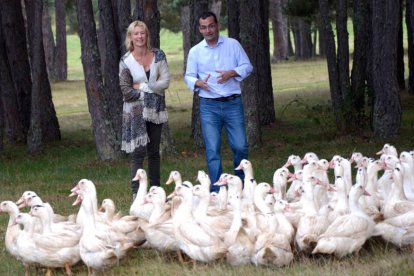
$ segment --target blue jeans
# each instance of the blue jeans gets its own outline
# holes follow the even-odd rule
[[[224,127],[229,144],[233,153],[233,164],[234,168],[238,166],[241,160],[248,158],[248,147],[245,128],[243,105],[241,96],[232,100],[223,102],[213,100],[200,97],[200,115],[203,138],[206,149],[206,158],[209,176],[213,185],[217,181],[222,173],[221,148],[221,134],[223,127]],[[243,180],[244,180],[244,174],[242,170],[238,170],[233,172]],[[218,191],[220,187],[211,185],[211,191]]]

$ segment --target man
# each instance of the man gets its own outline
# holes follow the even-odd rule
[[[200,115],[203,138],[206,149],[206,157],[210,179],[214,183],[218,180],[222,172],[221,149],[221,131],[224,126],[228,141],[233,153],[233,162],[234,168],[238,166],[241,160],[248,158],[248,148],[245,129],[243,105],[241,95],[240,82],[251,74],[253,68],[248,57],[238,41],[234,39],[219,35],[220,26],[215,14],[211,12],[203,12],[199,18],[199,30],[205,39],[190,49],[188,57],[185,78],[185,82],[190,89],[200,94]],[[244,179],[243,172],[238,170],[236,174]],[[212,186],[210,191],[218,191],[218,186]]]

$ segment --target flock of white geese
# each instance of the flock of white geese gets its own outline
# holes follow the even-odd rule
[[[348,254],[357,254],[367,240],[374,236],[380,236],[385,240],[399,247],[414,247],[414,151],[403,151],[398,155],[396,148],[388,143],[378,153],[379,159],[368,158],[355,151],[350,159],[336,155],[331,160],[319,159],[315,153],[309,152],[302,158],[296,155],[291,155],[284,166],[275,171],[272,184],[255,181],[251,162],[243,159],[236,169],[244,171],[245,180],[225,172],[215,184],[221,186],[218,193],[210,193],[210,179],[206,173],[199,171],[197,179],[200,184],[194,185],[188,181],[182,181],[179,171],[172,171],[166,184],[175,183],[174,192],[168,196],[162,187],[153,186],[149,189],[145,170],[139,169],[134,179],[140,182],[138,193],[130,208],[129,215],[123,216],[116,212],[114,202],[110,199],[104,199],[99,210],[96,188],[92,181],[82,178],[71,191],[71,196],[77,196],[73,205],[81,204],[77,215],[64,216],[55,214],[50,204],[43,202],[34,191],[26,191],[17,202],[7,201],[0,202],[0,212],[10,214],[5,239],[5,246],[8,252],[24,264],[27,274],[31,265],[45,267],[49,276],[52,268],[64,267],[67,274],[71,274],[71,266],[81,261],[87,266],[89,274],[109,269],[117,264],[130,250],[139,246],[153,248],[162,252],[175,251],[180,262],[189,258],[193,261],[208,262],[221,259],[232,265],[250,264],[283,267],[294,261],[294,251],[305,254],[334,254],[338,259]],[[333,169],[334,179],[329,181],[328,169]],[[19,212],[25,206],[30,206],[30,213]],[[356,174],[352,176],[352,165],[356,168]]]

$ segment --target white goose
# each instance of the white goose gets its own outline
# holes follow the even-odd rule
[[[402,151],[399,158],[404,169],[403,187],[404,189],[405,194],[408,200],[414,201],[414,158],[410,153],[406,151]]]
[[[403,180],[404,170],[402,164],[397,164],[392,173],[393,185],[391,193],[385,202],[382,210],[385,218],[389,218],[394,217],[413,210],[414,208],[414,202],[407,200],[404,193],[403,186]]]
[[[337,176],[335,181],[335,185],[337,193],[337,197],[336,198],[337,200],[334,208],[333,211],[328,214],[328,219],[330,223],[334,221],[337,217],[350,213],[350,210],[348,196],[347,187],[344,180],[342,176]]]
[[[192,212],[192,214],[195,220],[205,231],[209,231],[218,237],[222,237],[226,231],[230,228],[232,221],[232,214],[226,211],[220,211],[216,209],[210,210],[208,213],[209,207],[210,195],[209,191],[209,187],[201,185],[195,185],[192,189],[193,196],[198,198],[198,204]]]
[[[347,192],[348,194],[352,186],[352,173],[351,162],[345,158],[342,157],[338,155],[335,155],[330,162],[330,167],[333,168],[335,167],[335,163],[338,162],[339,162],[341,167],[342,167],[343,173],[343,181],[344,181],[347,188]]]
[[[268,231],[259,234],[257,238],[255,243],[254,250],[251,260],[256,265],[273,265],[277,267],[281,267],[285,266],[289,264],[293,261],[293,252],[292,254],[290,243],[286,235],[277,232],[278,223],[276,218],[274,214],[267,214],[268,226],[269,226]]]
[[[35,205],[41,205],[45,207],[46,207],[52,218],[54,222],[61,222],[71,220],[69,221],[74,222],[76,218],[76,215],[70,215],[69,217],[58,214],[55,214],[55,213],[52,207],[49,203],[45,202],[33,191],[24,191],[21,197],[16,203],[20,209],[28,206],[31,207]]]
[[[177,187],[176,195],[182,198],[182,202],[177,209],[173,218],[174,231],[175,237],[181,250],[194,260],[205,262],[210,262],[219,258],[224,257],[227,251],[227,248],[221,240],[221,239],[212,235],[201,227],[198,224],[194,219],[191,212],[192,206],[192,192],[190,188],[184,185]]]
[[[145,195],[147,194],[148,188],[148,178],[145,170],[141,169],[138,169],[135,176],[132,180],[133,181],[139,181],[139,186],[136,197],[130,208],[129,213],[132,216],[134,216],[148,220],[150,216],[151,212],[153,208],[152,204],[147,204],[143,205]]]
[[[317,240],[320,235],[325,232],[329,224],[327,217],[327,212],[323,212],[319,213],[316,207],[314,199],[313,188],[312,188],[319,180],[312,176],[306,179],[304,183],[304,191],[301,198],[302,206],[302,211],[304,214],[300,219],[298,224],[296,233],[295,238],[296,245],[299,251],[302,251],[306,253],[310,253],[312,249],[312,246]]]
[[[143,232],[138,228],[138,224],[139,218],[134,216],[129,215],[123,216],[119,213],[115,214],[115,204],[112,199],[106,198],[102,202],[100,210],[104,211],[103,217],[110,226],[115,230],[123,233],[137,244],[142,244],[145,240],[145,236]]]
[[[301,191],[303,183],[302,178],[303,180],[303,170],[299,170],[289,177],[288,182],[292,182],[286,194],[286,200],[290,202],[294,202],[299,201],[299,200],[301,196]]]
[[[153,204],[154,208],[148,221],[141,220],[139,223],[140,227],[144,230],[145,236],[150,247],[151,247],[161,252],[172,251],[179,251],[179,247],[176,239],[174,233],[173,223],[169,206],[165,203],[166,199],[166,195],[165,191],[162,187],[158,187],[150,193],[146,195],[145,200],[147,202]]]
[[[281,167],[274,172],[273,179],[273,188],[275,191],[275,197],[278,199],[285,199],[286,197],[287,183],[288,178],[291,174],[287,168],[285,167]]]
[[[338,259],[348,254],[360,252],[359,251],[367,239],[370,238],[373,232],[375,224],[371,218],[365,214],[358,204],[359,197],[364,194],[368,195],[362,186],[356,185],[351,188],[349,198],[349,202],[351,213],[346,215],[341,216],[335,219],[325,232],[319,237],[316,247],[312,252],[312,254],[320,253],[329,254],[334,254]]]
[[[274,206],[274,211],[275,217],[277,221],[276,233],[283,234],[285,235],[288,240],[290,244],[292,244],[295,236],[295,229],[285,215],[284,212],[286,204],[285,201],[279,199],[275,201]]]
[[[364,155],[360,152],[353,152],[349,161],[352,165],[352,163],[356,163],[356,167],[360,167],[362,165],[361,162],[363,161],[364,157]]]
[[[387,219],[375,225],[373,236],[381,236],[385,240],[392,243],[397,246],[401,247],[409,245],[412,252],[414,249],[414,210],[388,219]]]
[[[74,204],[81,202],[81,206],[84,211],[83,231],[79,243],[80,256],[88,268],[88,274],[90,275],[96,271],[104,271],[118,264],[120,259],[124,257],[129,250],[133,248],[134,244],[131,240],[121,233],[113,231],[109,226],[107,227],[97,226],[98,222],[96,220],[95,209],[93,195],[91,195],[89,191],[94,188],[94,184],[89,180],[83,179],[78,182],[76,193],[78,194],[78,198]]]
[[[226,256],[226,261],[233,266],[238,265],[244,265],[250,263],[251,255],[252,255],[255,241],[255,237],[250,230],[242,226],[241,203],[241,199],[239,195],[230,195],[228,202],[229,209],[231,209],[233,214],[233,218],[231,226],[228,231],[224,235],[224,242],[228,249]]]
[[[297,171],[302,170],[303,166],[303,164],[301,158],[297,155],[289,155],[287,162],[282,166],[288,168],[289,166],[293,166],[294,168],[294,173],[299,172]]]
[[[51,221],[49,210],[45,207],[39,205],[37,206],[33,206],[29,214],[40,219],[42,225],[43,233],[33,233],[32,239],[37,249],[36,254],[37,263],[48,268],[49,271],[52,268],[65,267],[67,274],[71,276],[71,266],[80,261],[79,246],[81,231],[80,226],[73,223],[71,224],[62,225]],[[57,224],[61,227],[56,227]]]
[[[244,174],[244,185],[242,197],[249,203],[247,204],[253,204],[253,199],[254,191],[257,185],[257,183],[254,177],[253,168],[252,164],[249,160],[243,159],[240,163],[235,169],[236,170],[243,170]]]
[[[6,213],[9,215],[9,219],[5,236],[5,246],[7,251],[13,256],[18,259],[20,259],[16,242],[18,235],[22,232],[18,224],[17,226],[14,222],[15,219],[20,212],[18,207],[14,202],[10,201],[2,201],[0,204],[0,213]]]

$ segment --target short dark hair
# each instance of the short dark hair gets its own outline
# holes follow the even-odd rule
[[[203,19],[203,20],[207,18],[212,16],[214,18],[214,22],[217,23],[218,23],[217,16],[215,15],[216,14],[210,11],[205,11],[203,12],[199,15],[199,19]]]

